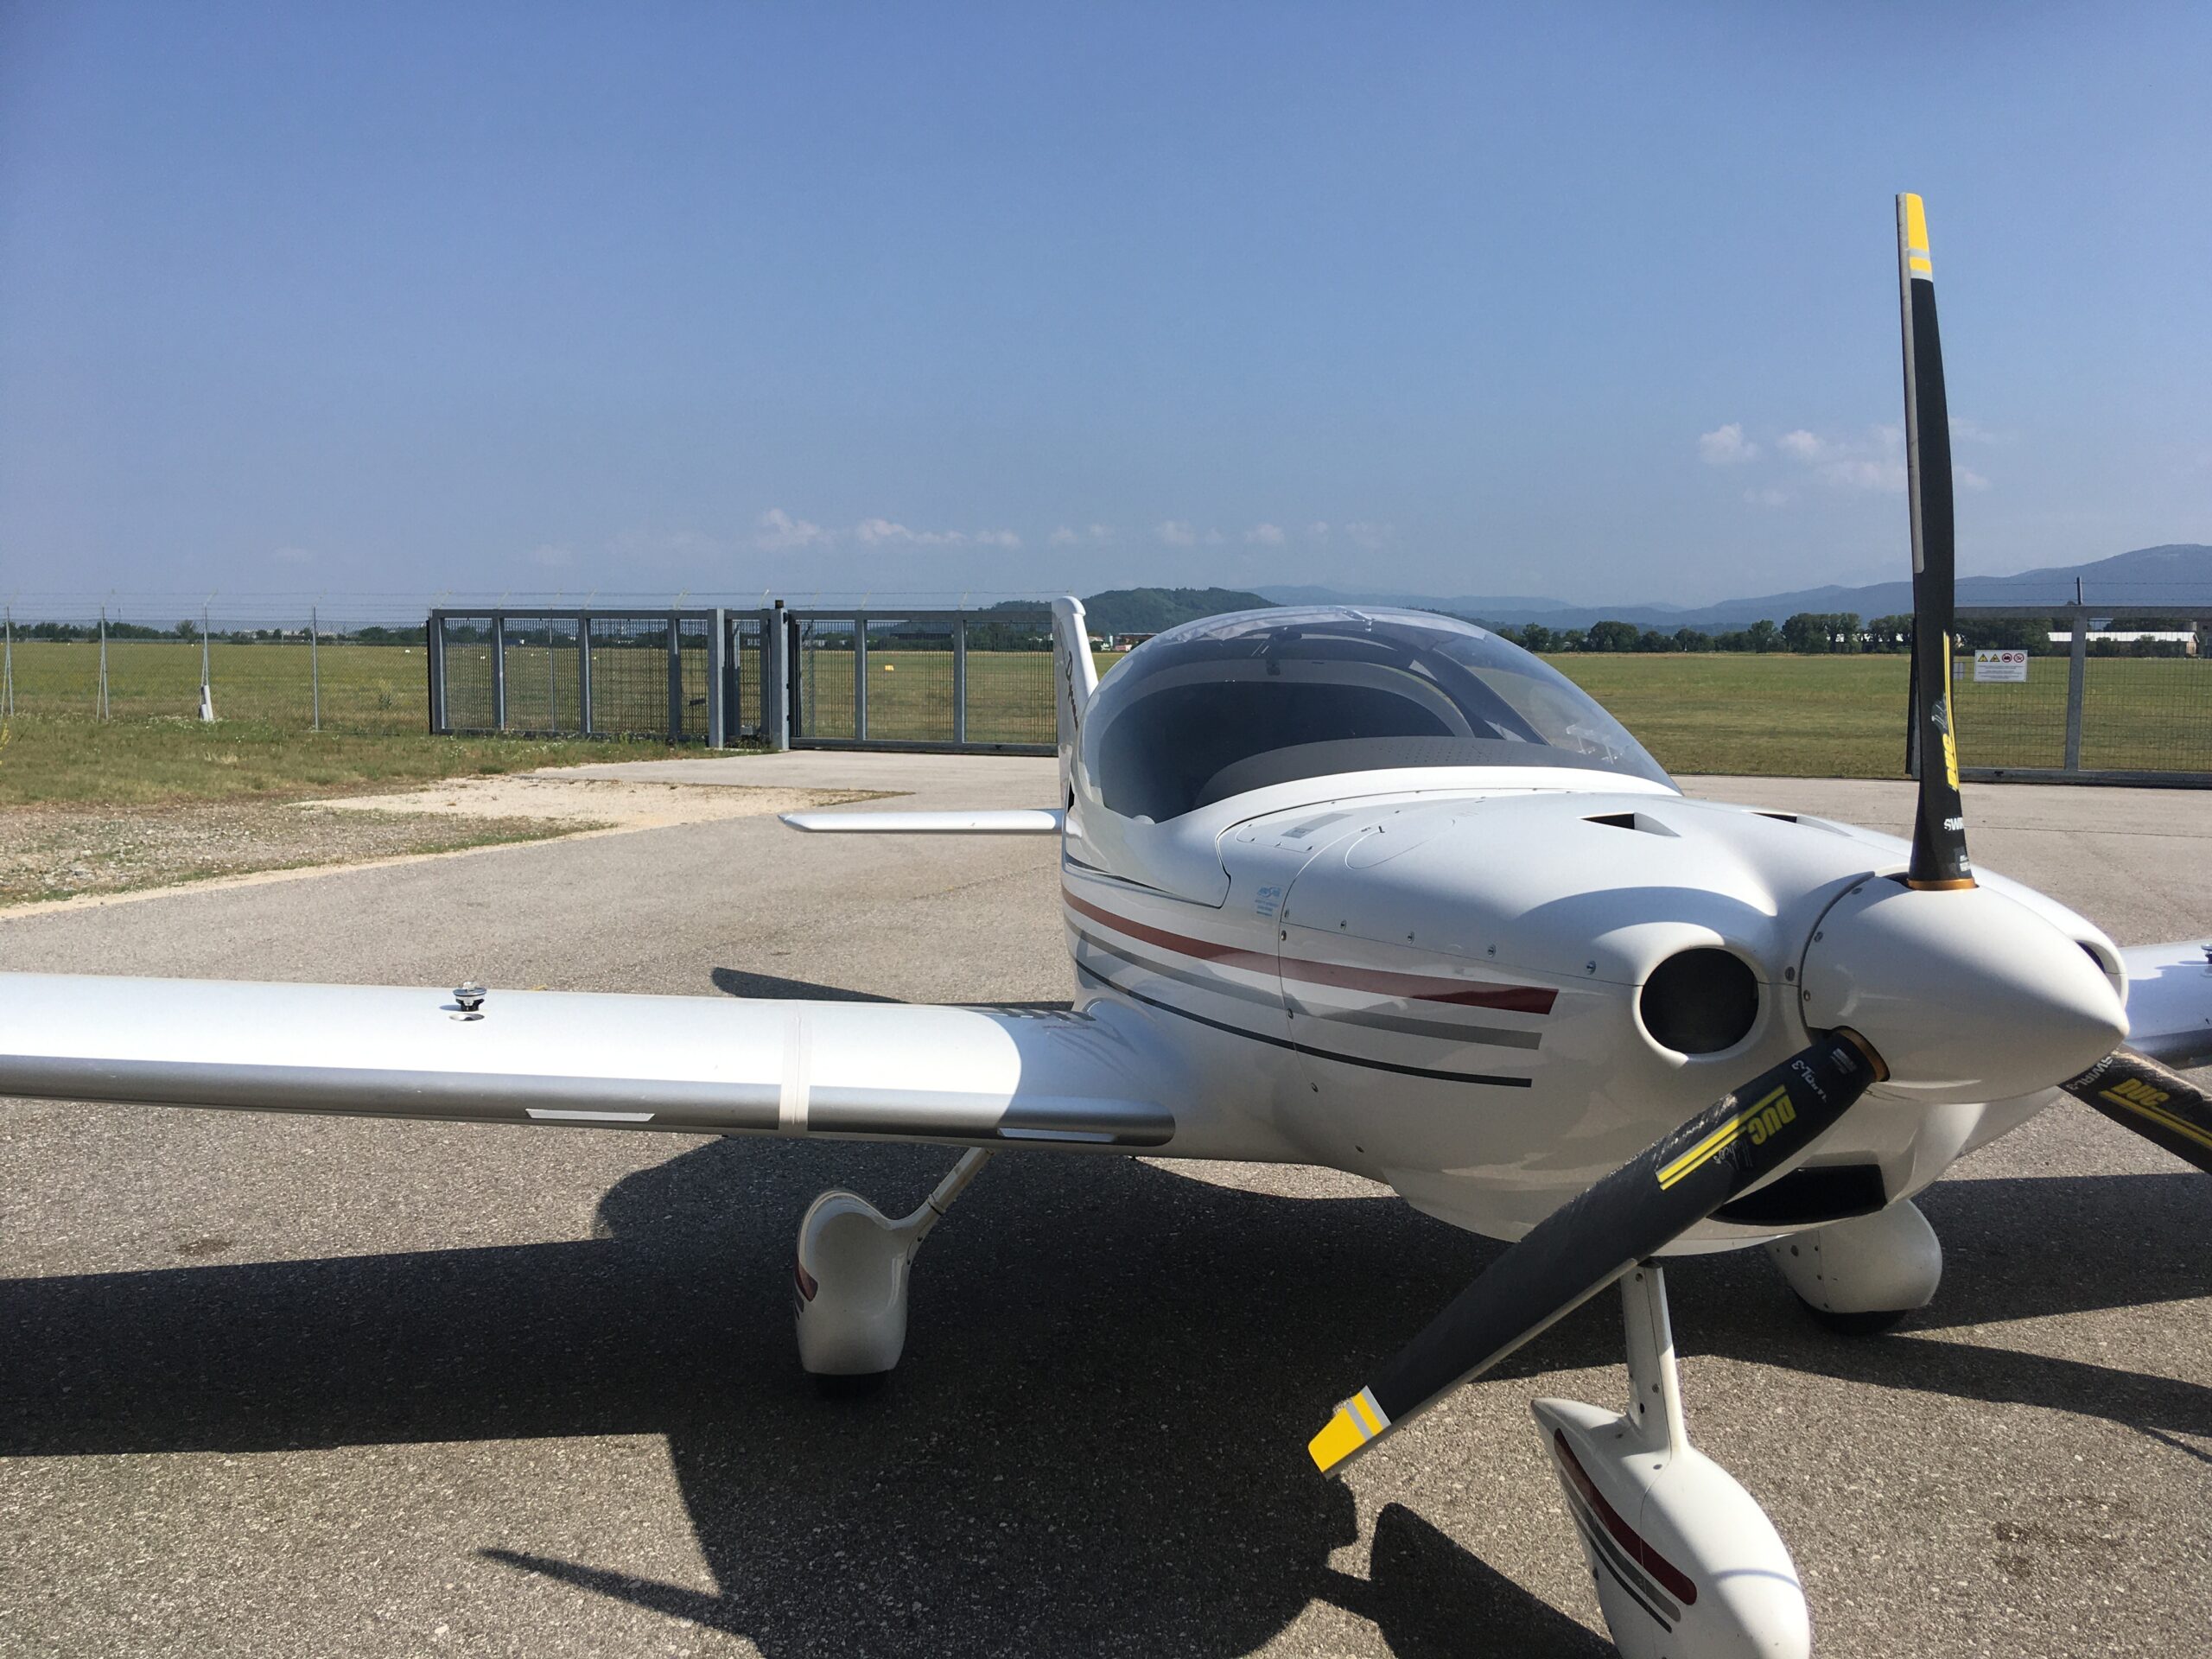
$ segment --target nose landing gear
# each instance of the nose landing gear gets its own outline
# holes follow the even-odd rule
[[[859,1195],[842,1189],[824,1192],[810,1204],[799,1229],[794,1275],[794,1303],[798,1353],[802,1367],[820,1380],[879,1378],[894,1368],[904,1349],[911,1265],[924,1239],[993,1154],[981,1148],[968,1150],[919,1207],[894,1222]]]
[[[1532,1408],[1558,1475],[1611,1632],[1624,1659],[1695,1655],[1700,1659],[1802,1659],[1810,1652],[1809,1616],[1798,1576],[1785,1547],[1758,1503],[1724,1469],[1688,1443],[1662,1270],[1648,1262],[1621,1279],[1630,1397],[1625,1415],[1566,1399],[1538,1399]]]

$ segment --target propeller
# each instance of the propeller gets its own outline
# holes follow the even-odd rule
[[[1807,1149],[1872,1084],[1888,1075],[1878,1055],[1854,1031],[1840,1027],[1728,1094],[1538,1224],[1449,1304],[1357,1395],[1343,1403],[1307,1448],[1319,1469],[1332,1471],[1455,1388],[1481,1373]]]
[[[1914,709],[1922,765],[1908,882],[1914,888],[1943,890],[1975,885],[1965,837],[1950,690],[1951,635],[1955,626],[1955,545],[1949,431],[1925,211],[1921,197],[1906,193],[1897,197],[1908,468],[1914,574]],[[2190,1080],[2124,1046],[2062,1087],[2086,1104],[2208,1173],[2212,1173],[2212,1096]]]
[[[1936,897],[1976,887],[1966,842],[1949,692],[1955,564],[1949,435],[1924,207],[1916,194],[1897,200],[1914,585],[1915,728],[1923,760],[1910,861],[1902,887],[1866,881],[1830,908],[1803,965],[1802,1013],[1822,1027],[1809,1046],[1716,1102],[1541,1221],[1477,1278],[1336,1413],[1307,1448],[1320,1470],[1333,1471],[1465,1382],[1471,1380],[1748,1191],[1801,1160],[1873,1084],[1891,1080],[1882,1047],[1904,1071],[1891,1090],[1932,1104],[2028,1091],[2103,1048],[2107,1057],[2063,1085],[2092,1107],[2212,1171],[2212,1098],[2167,1069],[2113,1043],[2126,1022],[2101,971],[2066,938],[1993,890]]]
[[[1920,196],[1906,193],[1897,199],[1914,613],[1913,645],[1914,714],[1920,759],[1920,778],[1908,882],[1917,889],[1967,888],[1975,885],[1967,847],[1951,696],[1951,649],[1955,620],[1955,543],[1949,430],[1925,212]]]
[[[2060,1085],[2069,1093],[2106,1116],[2206,1172],[2212,1173],[2212,1094],[2188,1077],[2135,1051],[2121,1046],[2084,1072]]]

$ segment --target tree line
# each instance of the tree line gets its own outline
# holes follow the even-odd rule
[[[344,630],[326,626],[318,629],[318,638],[323,642],[372,645],[423,645],[425,626],[391,627],[375,625]],[[203,632],[199,622],[188,620],[163,628],[111,620],[105,624],[105,637],[111,641],[145,641],[200,643]],[[16,639],[62,643],[97,641],[102,635],[101,623],[41,621],[12,625]],[[226,644],[299,643],[305,640],[308,630],[303,626],[289,628],[212,628],[205,635],[210,642]]]
[[[1556,629],[1534,623],[1493,628],[1497,636],[1535,652],[1653,653],[1723,652],[1811,655],[1903,654],[1910,652],[1913,623],[1910,614],[1882,615],[1863,622],[1858,613],[1793,613],[1779,625],[1763,618],[1739,630],[1712,632],[1683,626],[1670,632],[1621,620],[1599,620],[1586,629]],[[2018,650],[2039,656],[2065,656],[2070,648],[2064,636],[2070,621],[2066,619],[1961,619],[1956,625],[1959,650]],[[2181,656],[2188,653],[2178,640],[2092,640],[2088,653],[2099,656]],[[2122,631],[2186,631],[2196,626],[2190,619],[2131,619],[2119,626]]]

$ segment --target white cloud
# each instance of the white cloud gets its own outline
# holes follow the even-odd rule
[[[1791,430],[1777,442],[1783,453],[1809,470],[1812,476],[1833,488],[1886,493],[1903,493],[1906,484],[1903,428],[1891,424],[1878,424],[1868,429],[1865,438],[1830,438],[1803,429]]]
[[[1188,521],[1170,520],[1162,522],[1155,527],[1155,534],[1161,543],[1168,546],[1187,547],[1195,545],[1198,539],[1198,533]]]
[[[1067,546],[1076,544],[1080,539],[1077,532],[1067,526],[1062,525],[1055,528],[1047,537],[1048,545],[1057,547]]]
[[[855,527],[855,536],[865,545],[874,546],[889,543],[907,543],[915,539],[913,533],[906,526],[880,518],[873,518],[862,521]]]
[[[1306,533],[1316,540],[1327,540],[1331,531],[1331,524],[1326,521],[1314,521],[1308,525]]]
[[[1344,524],[1344,531],[1356,545],[1364,550],[1374,550],[1389,540],[1392,534],[1392,527],[1386,524],[1356,521]]]
[[[1875,493],[1898,493],[1906,489],[1906,469],[1902,458],[1852,457],[1824,462],[1821,474],[1827,482],[1842,487]]]
[[[1949,428],[1953,439],[1967,442],[1993,445],[2010,442],[2010,435],[2001,434],[1966,417],[1952,416],[1949,421]]]
[[[1758,445],[1745,439],[1741,423],[1729,423],[1699,436],[1697,442],[1700,458],[1708,465],[1722,467],[1741,464],[1755,459],[1759,453]]]
[[[1744,493],[1744,499],[1751,504],[1772,507],[1785,505],[1791,499],[1789,493],[1784,489],[1773,486],[1753,489],[1746,489]]]
[[[914,530],[903,524],[878,517],[863,520],[854,527],[853,535],[861,544],[871,547],[899,545],[934,547],[938,546],[960,547],[970,545],[1016,548],[1022,544],[1020,536],[1009,530],[994,530],[971,533],[957,530]]]
[[[308,564],[315,562],[317,556],[311,550],[292,545],[287,545],[274,550],[270,556],[277,562],[292,564]]]
[[[1244,532],[1244,541],[1266,546],[1281,546],[1286,539],[1284,531],[1278,526],[1271,523],[1262,523],[1255,525]]]
[[[1954,475],[1955,485],[1961,488],[1979,493],[1986,491],[1992,487],[1989,480],[1984,476],[1968,468],[1960,467],[1955,467]]]
[[[773,508],[759,516],[754,542],[762,550],[777,550],[827,545],[834,540],[833,533],[811,522],[795,518],[780,508]]]

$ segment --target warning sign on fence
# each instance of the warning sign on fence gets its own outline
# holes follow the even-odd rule
[[[1974,654],[1973,678],[1975,682],[2024,683],[2027,677],[2028,652],[2019,650],[1977,650]]]

